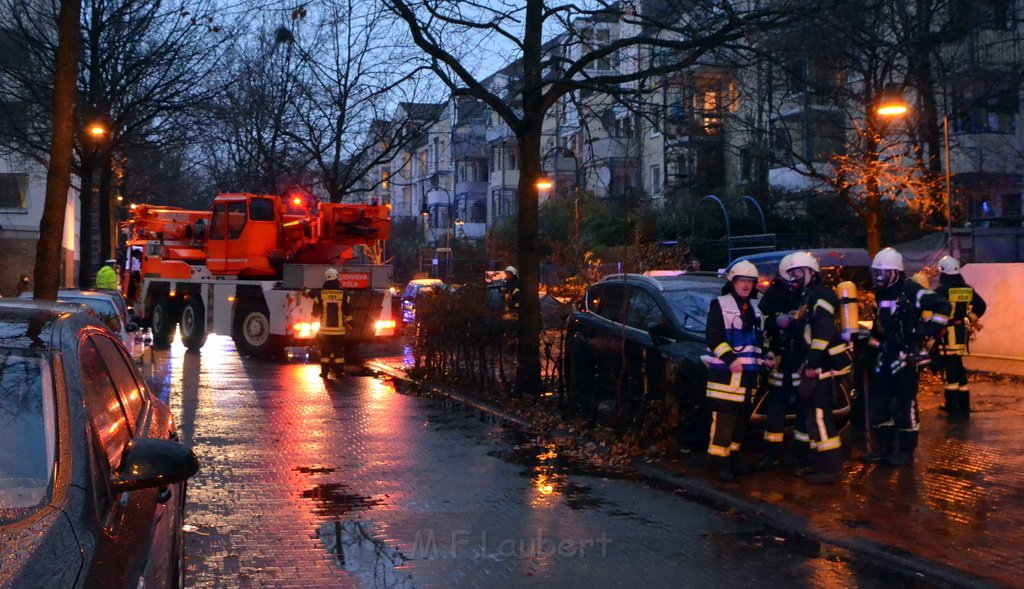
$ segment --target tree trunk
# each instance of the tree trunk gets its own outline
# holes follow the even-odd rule
[[[106,150],[99,159],[100,165],[99,187],[98,194],[99,230],[100,262],[116,257],[116,247],[112,230],[112,218],[111,187],[113,162],[110,150]]]
[[[536,130],[520,137],[519,144],[521,163],[519,185],[517,238],[518,242],[518,264],[520,288],[517,333],[517,353],[516,392],[521,395],[534,395],[540,392],[541,387],[540,370],[540,309],[538,292],[539,288],[540,258],[538,239],[538,189],[534,183],[540,172],[540,152],[541,136],[539,125]]]
[[[80,191],[79,195],[80,207],[79,213],[80,219],[78,239],[79,261],[78,284],[79,288],[91,288],[93,280],[93,254],[91,240],[93,233],[93,204],[95,200],[93,189],[93,181],[95,161],[95,154],[88,145],[83,146],[81,172]]]
[[[66,208],[69,189],[74,137],[77,69],[80,48],[79,31],[81,0],[62,0],[58,20],[58,40],[52,109],[53,127],[47,174],[46,196],[40,224],[40,237],[37,246],[34,274],[34,297],[41,300],[55,300],[60,285],[61,251]]]

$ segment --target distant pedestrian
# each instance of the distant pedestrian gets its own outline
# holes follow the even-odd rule
[[[877,308],[868,344],[857,360],[868,372],[869,392],[868,407],[873,450],[863,456],[863,460],[889,466],[905,466],[913,463],[918,440],[919,416],[917,403],[918,379],[917,364],[925,347],[947,324],[950,311],[950,303],[934,292],[907,278],[901,253],[892,248],[884,248],[874,258],[871,265]],[[927,312],[932,313],[926,320],[922,317]]]
[[[318,338],[320,346],[320,376],[326,379],[332,371],[338,379],[344,375],[345,360],[344,349],[344,337],[351,322],[351,295],[342,289],[339,279],[339,273],[333,267],[325,270],[325,281],[322,287],[314,296],[313,318],[319,320]]]
[[[969,415],[971,410],[968,377],[962,358],[967,353],[971,327],[978,325],[978,320],[985,312],[987,307],[983,298],[966,281],[961,274],[959,261],[948,255],[939,260],[939,285],[936,289],[936,293],[949,301],[952,310],[949,323],[939,339],[939,346],[942,366],[945,373],[945,404],[939,408],[953,415]]]
[[[116,259],[108,259],[103,267],[101,267],[96,276],[96,288],[100,290],[119,290],[118,274],[116,269],[117,265]]]
[[[520,284],[517,269],[513,266],[509,266],[504,269],[505,276],[502,287],[502,291],[504,295],[506,313],[514,315],[518,315],[520,306],[521,294]]]
[[[755,285],[758,279],[758,269],[750,262],[740,261],[729,270],[722,294],[710,303],[706,331],[708,374],[706,393],[712,418],[708,452],[715,475],[721,480],[732,481],[751,472],[742,462],[740,453],[742,442],[746,434],[752,407],[752,395],[758,384],[759,374],[763,359],[763,317],[756,303]]]
[[[803,285],[791,279],[789,272],[792,266],[793,254],[788,254],[780,261],[777,275],[760,298],[758,305],[764,317],[764,333],[768,349],[773,357],[773,363],[768,373],[767,392],[762,405],[765,416],[764,454],[758,468],[767,469],[779,464],[786,423],[786,414],[789,407],[796,402],[796,387],[800,382],[800,365],[803,360],[803,341],[800,324],[794,318],[802,300]],[[794,436],[794,453],[799,463],[806,464],[808,457],[808,438],[806,426],[798,407]]]
[[[827,483],[839,480],[842,475],[841,439],[834,418],[834,401],[839,380],[852,374],[852,360],[847,342],[843,340],[839,327],[840,301],[834,290],[822,282],[818,260],[810,252],[798,252],[793,255],[789,275],[803,287],[803,302],[797,314],[804,336],[804,356],[801,360],[801,381],[797,389],[797,395],[803,408],[802,414],[810,440],[810,467],[797,472],[812,483]]]
[[[26,292],[30,291],[30,275],[22,273],[20,277],[17,286],[17,295],[19,296]]]

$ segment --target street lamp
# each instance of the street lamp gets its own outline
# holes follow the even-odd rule
[[[952,201],[949,126],[948,115],[943,114],[943,127],[945,167],[946,240],[950,255],[954,254],[952,234]],[[876,110],[877,114],[887,117],[902,117],[909,111],[909,104],[904,100],[897,84],[889,83],[884,88]]]

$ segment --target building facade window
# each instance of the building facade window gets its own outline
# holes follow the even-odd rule
[[[0,209],[27,210],[27,198],[28,174],[0,174]]]
[[[657,164],[650,166],[650,194],[655,195],[660,194],[662,189],[661,180],[661,166]]]

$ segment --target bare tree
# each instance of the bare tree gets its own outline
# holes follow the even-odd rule
[[[110,195],[114,154],[131,145],[174,143],[187,140],[189,107],[206,98],[209,87],[195,82],[220,67],[220,56],[229,38],[214,16],[215,3],[204,0],[174,0],[156,3],[142,0],[86,0],[81,16],[82,55],[77,84],[78,98],[77,121],[81,211],[79,283],[85,285],[91,282],[93,257],[98,253],[101,260],[112,255],[115,246]],[[6,67],[3,72],[14,82],[7,92],[15,104],[33,106],[48,103],[57,49],[51,31],[56,18],[51,5],[27,0],[3,0],[4,27],[12,31],[34,67]],[[49,126],[44,119],[23,115],[11,120],[18,151],[40,161],[48,151]],[[98,249],[93,247],[93,170],[101,171],[100,189],[97,195],[99,236]],[[101,141],[90,142],[81,132],[88,123],[101,122],[107,130]]]
[[[540,319],[538,296],[540,245],[538,234],[538,190],[535,183],[541,171],[542,133],[546,114],[561,98],[578,91],[594,92],[615,96],[641,92],[644,80],[693,65],[702,55],[719,48],[742,44],[745,31],[769,24],[777,15],[768,11],[739,11],[732,3],[699,0],[632,3],[599,1],[555,2],[532,0],[487,4],[452,1],[384,0],[384,4],[407,25],[415,43],[424,52],[423,61],[454,93],[476,97],[496,112],[514,133],[518,143],[520,166],[517,241],[522,295],[517,330],[518,338],[516,388],[520,394],[534,394],[541,388],[539,351]],[[480,55],[493,55],[503,47],[508,84],[497,88],[476,72]],[[618,36],[604,40],[592,37],[595,22],[617,22]]]
[[[43,300],[56,300],[59,285],[59,264],[55,263],[60,257],[62,234],[50,228],[63,226],[70,180],[73,151],[75,111],[75,82],[79,50],[78,24],[81,7],[80,0],[64,0],[61,4],[58,19],[57,52],[53,82],[52,123],[52,138],[47,177],[46,200],[40,226],[40,238],[37,248],[34,274],[35,298]]]

